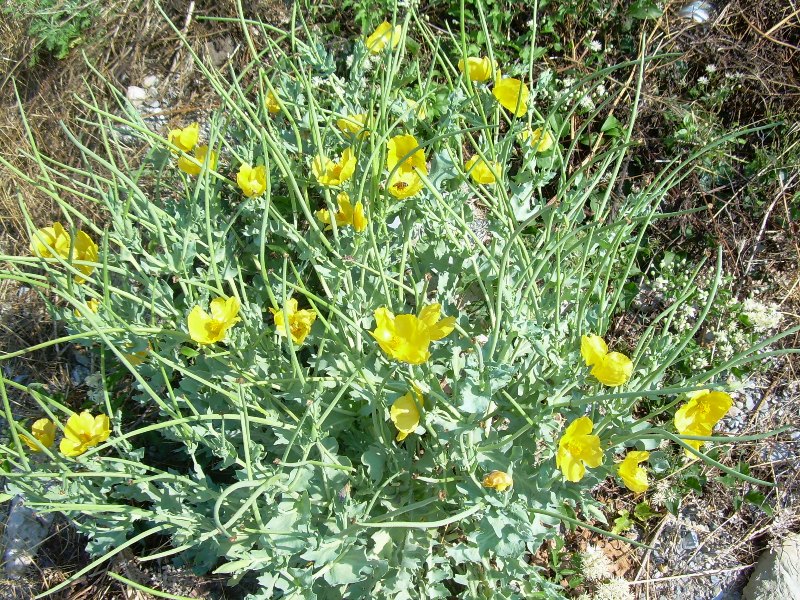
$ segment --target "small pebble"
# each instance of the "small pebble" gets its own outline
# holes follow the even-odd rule
[[[135,106],[140,106],[144,101],[147,97],[147,91],[141,87],[135,86],[130,86],[127,88],[126,95],[127,99]]]
[[[154,88],[158,83],[158,77],[155,75],[149,75],[144,78],[142,82],[143,83],[143,87],[148,88]]]

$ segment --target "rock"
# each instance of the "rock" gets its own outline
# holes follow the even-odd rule
[[[749,581],[743,591],[743,600],[800,600],[800,534],[795,533],[786,536],[777,549],[767,551],[761,556]]]
[[[158,77],[155,75],[149,75],[144,78],[142,82],[144,88],[154,88],[158,83]]]
[[[699,545],[699,539],[697,533],[693,531],[688,531],[682,538],[680,544],[682,549],[686,551],[690,551],[696,549]]]
[[[3,533],[3,561],[5,565],[5,576],[9,579],[14,580],[23,578],[27,569],[32,565],[38,547],[46,538],[55,513],[39,515],[29,508],[25,507],[21,497],[17,496],[11,501],[8,516]]]
[[[130,86],[127,88],[126,95],[127,99],[135,106],[141,105],[147,97],[147,91],[141,87],[135,86]]]

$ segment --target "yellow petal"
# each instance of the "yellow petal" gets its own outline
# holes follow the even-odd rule
[[[399,169],[404,169],[410,171],[417,168],[427,175],[427,168],[424,152],[417,140],[413,135],[406,134],[393,137],[387,143],[387,168],[391,173],[399,163]]]
[[[209,344],[214,342],[209,336],[206,327],[212,318],[199,306],[195,306],[190,313],[187,320],[189,334],[192,340],[200,344]]]
[[[465,165],[465,170],[475,182],[480,184],[489,185],[496,183],[496,177],[494,173],[499,173],[500,169],[499,163],[492,161],[488,163],[477,155],[469,159]]]
[[[618,474],[623,481],[627,488],[636,493],[641,493],[647,490],[649,486],[646,470],[638,464],[649,459],[649,452],[643,451],[630,451],[622,462],[617,467]]]
[[[267,109],[270,114],[277,114],[280,110],[280,104],[277,96],[271,91],[269,91],[265,99],[265,104]]]
[[[610,352],[602,358],[600,362],[595,364],[591,370],[591,374],[595,377],[602,383],[607,386],[614,387],[622,385],[629,380],[633,372],[633,364],[631,360],[623,354],[616,352]]]
[[[197,145],[199,138],[199,124],[195,122],[185,128],[170,130],[168,134],[168,138],[169,142],[176,146],[181,150],[185,152],[189,152]]]
[[[493,91],[493,95],[502,106],[512,112],[517,118],[526,115],[528,109],[527,102],[529,95],[529,91],[526,85],[518,79],[512,78],[504,78],[495,84]]]
[[[572,482],[578,482],[584,477],[586,470],[582,462],[574,457],[567,451],[564,449],[559,448],[557,455],[557,467],[560,468],[566,480]]]
[[[593,423],[589,416],[582,416],[571,423],[566,429],[564,437],[584,436],[590,434],[593,428]]]
[[[355,206],[353,213],[353,227],[356,232],[361,232],[365,230],[368,224],[367,218],[365,216],[363,204],[360,200]]]
[[[424,183],[420,176],[412,170],[401,169],[394,172],[388,182],[388,190],[391,195],[398,199],[405,199],[413,196],[419,193],[424,188]]]
[[[390,44],[392,49],[396,48],[400,40],[402,30],[399,25],[392,27],[390,23],[384,20],[366,40],[366,46],[370,53],[377,54],[381,52]]]
[[[599,336],[590,334],[581,336],[581,354],[587,366],[592,366],[600,362],[608,352],[608,348],[604,340]]]
[[[465,69],[465,63],[463,59],[459,59],[458,68],[461,73],[468,73],[470,79],[475,82],[482,82],[491,78],[492,74],[492,64],[488,57],[467,57],[466,70]]]
[[[396,400],[392,405],[390,411],[390,417],[398,431],[397,441],[402,441],[408,434],[413,433],[419,424],[420,414],[415,400],[410,392]],[[417,394],[417,400],[422,406],[422,399],[421,395]]]

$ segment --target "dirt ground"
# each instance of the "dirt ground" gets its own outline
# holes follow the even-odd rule
[[[795,126],[773,150],[773,158],[754,173],[739,173],[710,193],[690,179],[673,196],[671,209],[702,201],[716,207],[711,212],[661,224],[655,233],[668,248],[701,255],[700,238],[724,245],[726,270],[737,276],[741,290],[768,282],[769,300],[780,304],[787,327],[800,321],[800,231],[791,207],[799,205],[800,167],[795,161],[800,154],[800,6],[792,0],[720,1],[708,22],[701,25],[677,15],[684,2],[669,2],[651,37],[666,52],[676,52],[697,77],[710,62],[727,71],[742,73],[740,90],[727,101],[719,120],[726,127],[794,118]],[[122,92],[154,74],[165,108],[150,113],[170,125],[182,122],[186,114],[210,111],[216,99],[193,70],[189,53],[152,0],[116,0],[107,3],[83,42],[62,61],[46,57],[31,65],[36,42],[26,35],[27,24],[0,16],[0,153],[34,179],[37,175],[24,154],[31,140],[65,165],[79,165],[80,159],[64,132],[67,127],[78,137],[89,135],[79,123],[84,110],[78,99],[89,87],[101,98],[111,99],[111,87]],[[663,516],[635,532],[657,549],[643,554],[620,544],[590,537],[571,539],[574,551],[595,543],[616,561],[616,573],[636,583],[640,597],[712,598],[708,590],[735,589],[765,546],[788,531],[798,531],[800,492],[795,465],[800,455],[799,439],[788,436],[742,446],[727,457],[733,464],[740,459],[754,465],[752,474],[778,483],[768,499],[775,512],[774,517],[756,509],[732,511],[727,489],[711,485],[704,496],[689,500],[678,518]],[[108,572],[192,598],[233,598],[220,581],[196,578],[161,564],[144,572],[131,557],[96,569],[53,598],[146,598],[150,596],[119,583]],[[217,65],[248,62],[238,24],[204,20],[208,16],[236,17],[236,3],[231,0],[163,0],[161,8],[200,56]],[[800,427],[800,363],[787,358],[774,364],[741,399],[747,415],[738,431],[744,434],[784,425]],[[34,224],[50,223],[58,213],[55,204],[31,184],[0,166],[0,254],[27,253],[28,235],[19,199],[24,197]],[[38,569],[24,586],[0,581],[0,599],[26,598],[63,580],[88,562],[80,538],[66,522],[57,520],[39,555]],[[0,352],[21,349],[53,336],[53,326],[34,294],[0,279]],[[665,77],[647,87],[637,137],[645,141],[651,161],[663,158],[667,124],[662,117],[667,107],[680,111],[681,96]],[[69,349],[51,348],[3,366],[13,371],[35,372],[55,389],[70,388],[71,384]],[[286,28],[292,8],[279,0],[243,1],[245,15]],[[755,212],[745,200],[749,193],[763,195],[763,209]],[[77,198],[70,200],[91,214],[92,206]],[[779,177],[767,177],[779,167],[786,171]],[[788,347],[800,347],[800,339],[787,340]],[[20,106],[27,117],[28,131],[22,123]],[[618,502],[616,510],[633,508]],[[669,583],[651,581],[666,576]]]

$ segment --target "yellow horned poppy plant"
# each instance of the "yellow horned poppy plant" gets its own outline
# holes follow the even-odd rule
[[[351,203],[348,194],[341,191],[337,196],[338,211],[334,216],[337,227],[352,226],[356,232],[361,232],[365,230],[368,222],[364,214],[364,209],[361,201],[357,202],[354,207]],[[318,220],[330,226],[325,229],[330,229],[331,219],[331,215],[329,209],[321,209],[315,213]]]
[[[312,162],[312,171],[317,180],[321,185],[328,186],[337,186],[351,178],[355,171],[357,161],[351,148],[347,148],[343,153],[339,162],[335,162],[321,155],[316,155]]]
[[[483,82],[489,80],[492,76],[492,63],[488,57],[468,57],[466,61],[466,70],[464,59],[459,59],[458,68],[461,73],[468,73],[470,79],[475,82]],[[494,67],[497,68],[497,63],[495,62]]]
[[[650,452],[644,451],[629,451],[623,461],[618,464],[617,469],[618,474],[627,488],[635,493],[641,493],[647,490],[649,486],[646,469],[638,464],[649,459]]]
[[[366,40],[366,46],[370,53],[377,54],[381,52],[390,44],[392,49],[396,48],[400,40],[402,29],[400,25],[393,26],[388,22],[384,20]]]
[[[64,438],[61,440],[59,450],[66,456],[72,457],[80,455],[90,448],[108,439],[110,435],[110,421],[106,415],[98,415],[93,417],[89,411],[84,412],[70,416],[64,430]]]
[[[31,435],[44,447],[49,448],[54,443],[56,431],[56,426],[54,422],[47,418],[42,418],[34,422],[30,430]],[[24,435],[20,435],[20,439],[34,452],[40,452],[41,448],[35,441]]]
[[[517,117],[524,116],[527,112],[528,108],[527,103],[529,96],[529,91],[526,84],[518,79],[512,78],[504,78],[495,84],[493,91],[493,95],[498,102],[505,108],[513,113]]]
[[[703,436],[710,436],[715,425],[727,414],[733,403],[731,396],[724,392],[705,390],[702,390],[688,394],[689,401],[677,410],[674,419],[676,429],[680,435]],[[698,450],[705,442],[701,440],[684,440],[687,444]],[[692,458],[696,456],[686,449],[685,454]]]
[[[614,387],[622,385],[629,380],[633,372],[633,362],[626,356],[618,352],[609,352],[606,343],[600,336],[589,334],[581,337],[581,354],[587,366],[591,368],[591,374],[603,384],[609,386]]]
[[[439,340],[450,334],[453,330],[455,325],[455,316],[440,318],[441,312],[441,305],[436,303],[424,307],[421,311],[419,317],[412,314],[401,314],[396,316],[386,307],[378,308],[374,313],[376,324],[375,330],[370,333],[376,340],[383,351],[393,359],[411,364],[421,364],[427,361],[430,356],[429,347],[432,341]]]
[[[499,174],[501,168],[499,163],[495,161],[491,161],[487,162],[477,155],[475,155],[468,160],[464,167],[465,171],[469,173],[474,182],[481,184],[488,185],[496,183],[495,173]]]
[[[398,442],[404,440],[407,436],[415,431],[419,424],[420,418],[420,414],[417,405],[422,406],[424,401],[422,396],[416,386],[413,391],[416,396],[416,402],[411,391],[395,400],[390,409],[390,417],[398,432],[396,438]]]
[[[556,459],[556,464],[568,481],[578,482],[585,476],[586,466],[594,468],[600,466],[603,460],[603,454],[600,444],[599,436],[591,434],[593,427],[593,423],[589,417],[583,416],[573,421],[567,428],[564,434],[559,441]]]
[[[237,174],[237,183],[245,196],[250,197],[259,196],[265,192],[266,188],[266,167],[262,165],[254,167],[248,164],[242,164]]]
[[[188,317],[188,328],[191,339],[199,344],[213,344],[224,339],[229,328],[239,321],[238,313],[240,306],[239,300],[235,297],[228,298],[217,298],[211,301],[210,306],[211,314],[206,313],[199,305],[194,307]]]
[[[513,485],[512,477],[506,472],[495,470],[486,475],[482,481],[482,485],[488,488],[492,488],[499,492],[503,492]]]
[[[194,159],[200,164],[197,164],[188,156],[184,154],[178,160],[178,166],[180,170],[189,175],[196,176],[200,174],[203,169],[203,165],[207,160],[207,165],[210,170],[215,170],[217,163],[217,156],[216,152],[209,150],[207,144],[196,148],[194,152]]]
[[[30,247],[33,254],[42,258],[50,258],[58,256],[66,260],[70,260],[70,249],[72,252],[72,261],[98,262],[98,245],[82,230],[77,231],[74,240],[59,222],[55,222],[52,227],[41,228],[35,232],[32,238]],[[77,269],[85,275],[90,275],[95,269],[95,265],[74,265]],[[81,277],[76,277],[77,283],[82,283],[86,280]]]
[[[199,124],[196,122],[182,129],[178,128],[169,131],[168,136],[168,141],[184,152],[189,152],[197,145],[199,138]]]
[[[296,299],[292,298],[286,302],[285,308],[281,310],[269,309],[272,314],[276,328],[277,333],[282,337],[286,337],[286,322],[288,322],[289,329],[293,343],[297,345],[302,344],[309,333],[314,322],[317,316],[316,311],[307,309],[298,310],[298,304]]]

